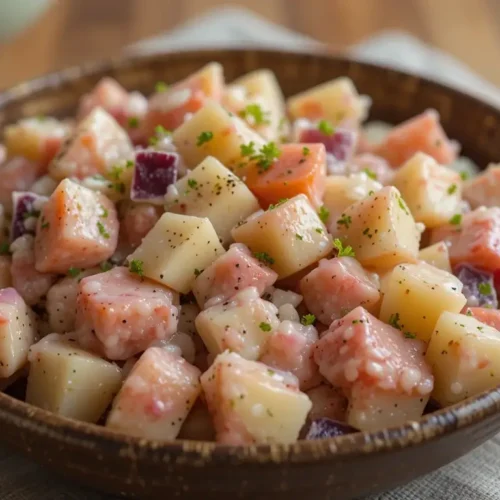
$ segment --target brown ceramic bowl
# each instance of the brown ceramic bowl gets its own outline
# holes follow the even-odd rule
[[[127,437],[98,426],[68,420],[38,409],[4,394],[0,394],[0,438],[36,461],[49,465],[65,475],[104,491],[145,498],[193,498],[206,500],[227,498],[272,499],[308,498],[341,500],[389,489],[438,468],[463,455],[500,431],[500,389],[494,389],[462,403],[427,416],[416,422],[374,433],[358,433],[334,439],[296,443],[292,445],[232,447],[200,442],[158,442]],[[20,85],[0,95],[0,127],[24,116],[43,114],[66,115],[73,111],[81,94],[87,91],[104,75],[111,75],[128,88],[151,92],[156,81],[172,82],[182,78],[209,61],[215,60],[223,63],[228,81],[246,72],[259,68],[271,68],[276,74],[286,94],[290,95],[337,76],[346,75],[353,79],[360,92],[373,97],[372,118],[398,123],[428,108],[436,108],[449,135],[462,143],[464,153],[481,165],[500,158],[500,112],[476,99],[429,81],[392,70],[332,57],[326,54],[303,54],[258,50],[216,51],[178,53],[135,59],[127,59],[69,70]]]

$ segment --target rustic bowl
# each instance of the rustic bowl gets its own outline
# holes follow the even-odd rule
[[[454,406],[426,416],[419,421],[373,433],[359,433],[333,439],[297,443],[289,446],[277,445],[232,447],[203,442],[158,442],[128,437],[101,427],[69,420],[36,408],[5,394],[0,394],[0,439],[37,461],[52,467],[67,476],[103,491],[144,498],[178,497],[208,500],[226,498],[273,499],[308,498],[341,500],[389,489],[436,469],[463,455],[500,431],[500,389],[494,389]],[[371,117],[397,123],[429,108],[436,108],[449,135],[462,143],[464,153],[482,166],[500,158],[500,111],[459,92],[420,78],[389,69],[332,57],[326,54],[309,54],[259,50],[213,50],[170,54],[121,60],[71,69],[17,86],[0,94],[0,127],[25,116],[44,114],[67,115],[74,110],[80,95],[89,90],[104,75],[111,75],[128,88],[151,92],[156,81],[174,82],[212,60],[223,63],[228,81],[256,68],[271,68],[276,74],[286,94],[290,95],[337,76],[346,75],[353,79],[360,92],[373,98]]]

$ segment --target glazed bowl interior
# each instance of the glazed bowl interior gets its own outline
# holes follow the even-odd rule
[[[123,59],[71,69],[17,86],[0,94],[0,128],[23,117],[38,115],[72,116],[81,94],[89,91],[102,76],[112,76],[127,88],[139,90],[149,94],[157,81],[175,82],[212,60],[223,64],[227,82],[254,69],[269,68],[275,72],[284,92],[288,96],[338,76],[348,76],[353,80],[360,93],[369,95],[373,100],[370,118],[395,123],[405,120],[429,108],[435,108],[440,114],[442,123],[449,136],[461,143],[463,153],[482,167],[500,158],[500,111],[469,96],[429,81],[389,69],[332,57],[326,54],[309,54],[259,50],[208,50]],[[420,421],[373,433],[362,432],[331,439],[299,442],[292,445],[268,445],[237,447],[190,441],[159,442],[129,437],[95,425],[72,421],[31,406],[6,394],[0,394],[0,422],[8,428],[20,430],[24,446],[34,458],[46,462],[40,451],[31,453],[34,443],[45,439],[56,448],[71,445],[86,453],[104,456],[133,457],[136,464],[143,459],[182,463],[197,467],[209,464],[213,467],[235,464],[278,464],[283,462],[314,465],[341,456],[359,457],[377,453],[393,452],[431,440],[445,439],[466,426],[476,446],[499,430],[500,389],[497,388],[461,403],[425,416]],[[442,461],[448,461],[469,450],[471,446],[463,445],[460,452],[450,452]],[[6,435],[2,438],[20,448],[18,435]],[[107,478],[111,481],[123,473],[107,470]],[[69,473],[78,476],[77,466],[68,462],[67,467],[76,469]],[[399,482],[409,479],[411,475],[401,474]]]

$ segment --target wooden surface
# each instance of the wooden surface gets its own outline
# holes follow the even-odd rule
[[[456,56],[487,79],[500,86],[500,0],[242,0],[230,2],[222,0],[55,0],[55,6],[34,24],[14,39],[0,45],[0,89],[23,80],[84,61],[100,59],[118,54],[121,49],[132,42],[164,32],[214,7],[229,3],[249,8],[265,18],[329,43],[341,50],[369,36],[386,29],[402,29]]]

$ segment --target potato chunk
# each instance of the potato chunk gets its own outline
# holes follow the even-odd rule
[[[482,391],[496,387],[500,384],[500,332],[472,317],[447,311],[442,313],[437,323],[429,344],[426,355],[426,359],[431,366],[435,377],[435,386],[432,397],[443,406],[449,405],[475,395]]]
[[[238,223],[256,211],[260,208],[257,199],[242,181],[213,157],[208,157],[186,176],[177,181],[174,189],[167,195],[165,211],[208,218],[214,227],[222,244],[227,245],[231,239],[231,229]]]
[[[144,275],[181,293],[188,293],[191,289],[195,279],[199,272],[208,266],[224,252],[214,228],[209,219],[170,213],[165,213],[143,240],[140,246],[128,258],[129,262],[137,261],[141,264]]]
[[[293,274],[320,260],[332,251],[331,238],[327,233],[325,227],[310,204],[305,195],[299,195],[265,212],[259,212],[252,216],[232,230],[232,235],[235,241],[243,243],[253,251],[254,255],[278,273],[279,278],[284,278]]]
[[[370,312],[376,313],[380,302],[379,281],[377,274],[366,272],[361,265],[353,257],[341,257],[328,260],[324,259],[320,261],[319,265],[303,278],[300,282],[300,288],[306,305],[309,311],[314,314],[319,321],[326,325],[330,325],[333,320],[339,319],[353,309],[361,305]]]
[[[462,186],[462,181],[459,174],[451,169],[440,165],[430,156],[423,153],[417,153],[404,164],[397,172],[394,178],[393,183],[399,190],[416,221],[424,223],[427,228],[433,228],[445,223],[458,211],[461,200]]]
[[[347,120],[357,125],[366,118],[369,106],[370,99],[359,95],[353,83],[349,78],[341,77],[319,85],[299,94],[289,98],[287,102],[288,112],[292,118],[307,118],[313,120],[324,118],[330,121],[334,127],[344,120]]]
[[[153,347],[146,350],[134,366],[115,399],[105,426],[131,435],[145,438],[166,440],[175,439],[181,428],[183,423],[199,395],[201,388],[199,379],[200,371],[195,367],[186,362],[183,358],[163,348]]]
[[[12,376],[14,373],[25,365],[28,359],[28,351],[31,345],[35,342],[36,336],[36,321],[33,313],[14,288],[5,288],[0,291],[0,378],[6,378]]]
[[[255,287],[261,296],[265,289],[273,285],[277,278],[277,274],[254,257],[245,245],[239,244],[233,244],[226,253],[222,255],[203,271],[196,279],[193,286],[193,292],[200,308],[204,308],[207,302],[224,302],[247,287]]]
[[[275,372],[262,363],[246,360],[237,354],[226,351],[218,356],[208,371],[202,375],[201,380],[209,408],[214,420],[218,443],[239,445],[250,444],[281,443],[285,444],[295,442],[311,408],[311,403],[308,397],[299,391],[296,378],[289,374]]]
[[[445,242],[441,241],[434,244],[421,250],[418,255],[419,259],[437,268],[447,272],[451,273],[451,266],[449,256],[449,252],[448,247]]]
[[[402,262],[413,262],[417,259],[420,237],[420,233],[410,212],[396,187],[386,187],[362,200],[351,205],[341,214],[336,224],[336,232],[344,241],[346,245],[352,246],[356,256],[363,266],[373,267],[379,269],[389,268]]]
[[[277,316],[278,310],[274,305],[261,299],[257,288],[251,287],[236,294],[231,301],[210,307],[201,312],[195,320],[196,327],[208,350],[212,354],[219,354],[227,349],[239,353],[242,357],[252,360],[258,359],[264,350],[272,332],[277,329],[279,322]]]
[[[466,297],[461,293],[463,286],[459,279],[447,272],[436,268],[426,263],[422,262],[417,264],[399,264],[393,271],[386,285],[380,311],[380,319],[399,328],[407,335],[413,335],[424,342],[429,340],[439,317],[443,311],[460,312],[467,302]]]
[[[114,360],[125,360],[144,350],[155,341],[169,339],[177,330],[179,312],[178,308],[179,300],[178,294],[167,288],[154,282],[140,278],[124,267],[117,267],[107,272],[87,277],[81,280],[76,305],[76,313],[75,330],[79,343],[83,346]]]
[[[253,142],[257,151],[265,144],[263,138],[255,132],[242,120],[235,116],[231,116],[223,107],[216,103],[210,102],[201,109],[189,120],[180,126],[173,134],[173,141],[179,153],[190,168],[200,164],[208,155],[216,158],[224,165],[240,176],[244,174],[244,168],[240,165],[247,160],[242,156],[241,145]],[[206,141],[201,141],[203,132],[210,132]]]
[[[464,185],[464,199],[470,204],[473,209],[483,206],[489,207],[496,206],[500,206],[500,164],[490,164],[486,170],[469,180]]]
[[[77,347],[75,340],[58,334],[50,334],[31,347],[29,354],[30,368],[26,397],[26,402],[63,416],[93,423],[97,422],[108,406],[119,389],[122,379],[120,368],[114,364],[104,360]]]
[[[58,186],[42,209],[38,222],[35,243],[35,249],[36,269],[41,272],[52,272],[65,274],[70,267],[83,268],[90,268],[111,257],[116,249],[118,239],[119,225],[116,210],[113,203],[103,195],[92,191],[65,178]]]
[[[103,175],[107,177],[112,173],[114,167],[121,162],[132,159],[134,155],[133,147],[127,134],[119,125],[112,116],[98,106],[85,119],[80,122],[74,132],[67,140],[49,165],[49,173],[53,178],[61,180],[67,177],[75,177],[80,179],[97,174]],[[129,168],[126,173],[129,181],[131,177],[133,169]]]

